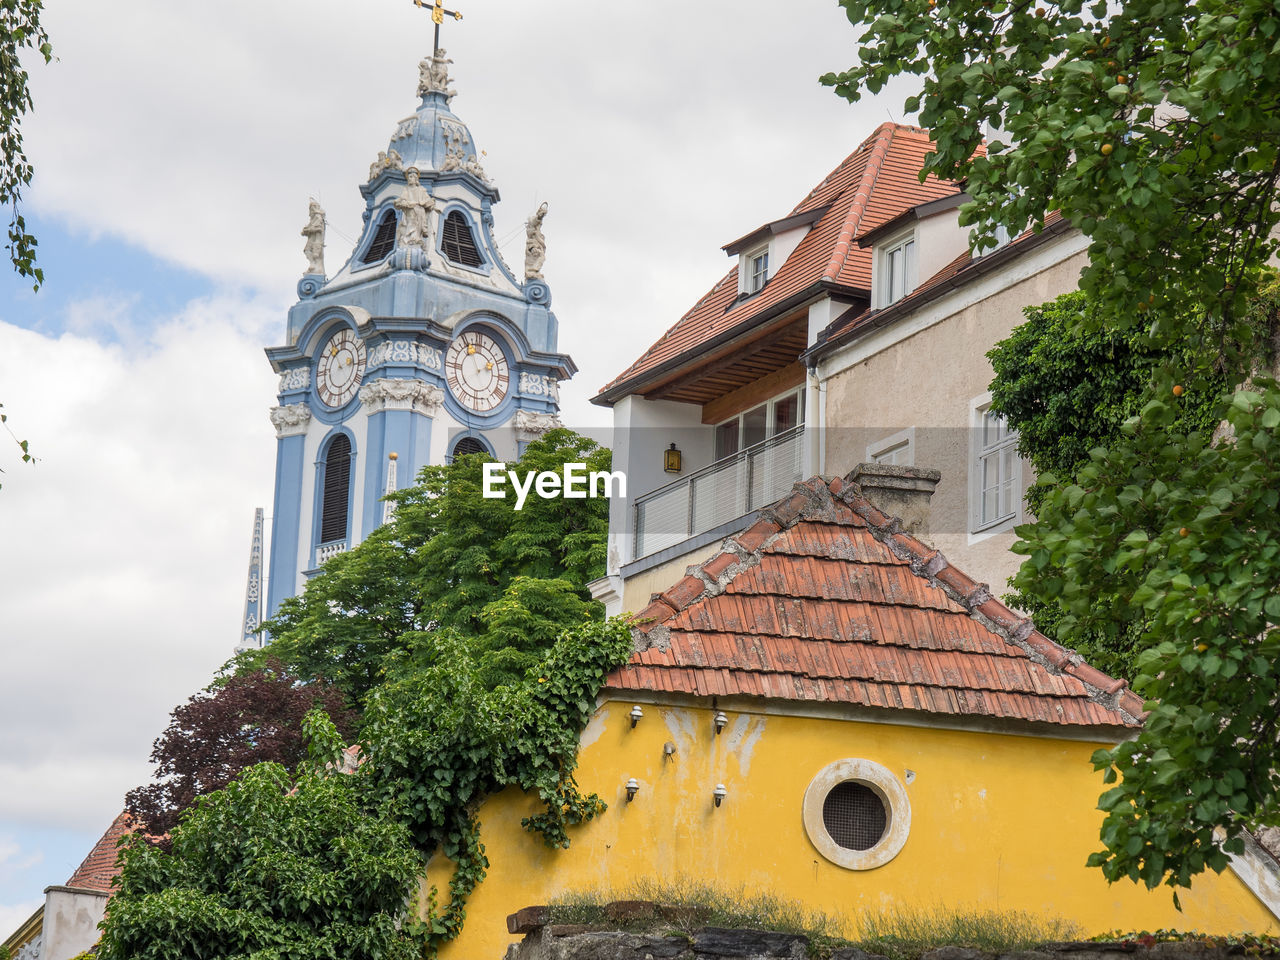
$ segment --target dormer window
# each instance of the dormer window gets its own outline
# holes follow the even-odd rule
[[[768,249],[766,248],[747,257],[748,271],[745,292],[750,294],[755,293],[763,288],[768,278]]]
[[[476,244],[469,223],[461,212],[453,210],[446,217],[442,229],[441,244],[444,255],[452,262],[470,267],[481,267],[483,261]]]
[[[877,308],[883,308],[901,299],[915,288],[917,281],[916,237],[913,232],[899,237],[878,249],[878,265],[876,278],[877,296]]]
[[[388,209],[384,213],[379,222],[372,240],[361,260],[362,264],[372,264],[383,260],[392,250],[394,246],[397,227],[397,219],[394,210]]]

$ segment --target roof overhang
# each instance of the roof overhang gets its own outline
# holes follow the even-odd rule
[[[905,228],[907,225],[955,208],[970,200],[969,196],[961,191],[957,193],[918,205],[909,209],[874,229],[858,237],[856,241],[860,247],[866,248]]]
[[[762,226],[722,247],[726,254],[734,256],[774,235],[802,226],[813,226],[830,208],[832,204],[826,204],[773,221]]]
[[[772,321],[824,297],[851,303],[860,300],[869,300],[870,291],[823,280],[809,286],[757,313],[752,314],[720,334],[701,344],[693,351],[687,351],[633,377],[606,388],[590,400],[598,406],[611,406],[626,397],[660,385],[664,381],[715,360],[717,351],[733,349],[748,342]]]

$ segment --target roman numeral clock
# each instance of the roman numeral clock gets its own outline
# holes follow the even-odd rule
[[[478,413],[488,413],[500,405],[509,392],[510,380],[506,356],[501,347],[485,333],[468,331],[450,343],[445,362],[447,383],[455,399],[463,406]]]
[[[325,271],[325,211],[313,199],[302,235],[307,266],[297,288],[299,301],[290,309],[283,343],[266,351],[279,380],[278,405],[270,411],[277,435],[275,501],[270,523],[269,568],[265,610],[247,602],[242,647],[262,642],[253,628],[332,557],[354,547],[391,516],[385,494],[413,484],[422,468],[468,454],[513,461],[528,443],[559,423],[559,383],[577,372],[571,357],[558,351],[558,324],[544,276],[546,204],[540,205],[525,222],[525,269],[514,272],[501,255],[493,238],[498,189],[488,177],[469,129],[452,111],[451,59],[438,46],[417,67],[418,106],[411,115],[388,121],[389,140],[379,145],[366,182],[360,185],[364,225],[345,261],[332,274]]]

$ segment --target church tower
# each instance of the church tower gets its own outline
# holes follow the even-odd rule
[[[470,129],[451,111],[450,60],[439,46],[419,67],[418,108],[398,123],[385,150],[379,152],[360,191],[365,202],[363,232],[346,262],[330,276],[324,269],[324,213],[314,200],[303,233],[308,267],[297,287],[299,300],[289,311],[284,344],[265,351],[280,379],[278,403],[270,412],[278,437],[266,615],[270,616],[327,558],[351,548],[384,521],[384,493],[413,483],[420,468],[472,452],[509,460],[558,421],[558,383],[577,371],[570,357],[557,351],[557,323],[543,276],[545,203],[526,221],[526,260],[519,276],[504,262],[492,237],[498,188],[486,177]]]

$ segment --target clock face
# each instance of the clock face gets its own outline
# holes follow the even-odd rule
[[[322,347],[317,360],[316,381],[318,396],[327,406],[336,408],[345,405],[355,396],[365,371],[365,350],[363,342],[352,330],[344,327],[333,334]]]
[[[475,331],[466,331],[450,344],[446,358],[446,376],[451,392],[462,405],[477,412],[486,413],[496,408],[508,394],[510,379],[506,357],[499,345],[489,336]]]

